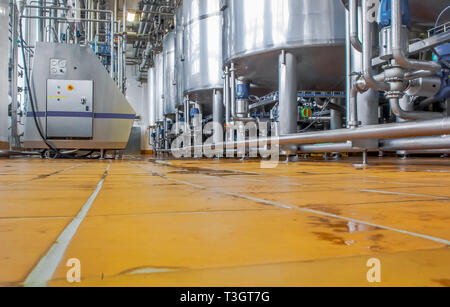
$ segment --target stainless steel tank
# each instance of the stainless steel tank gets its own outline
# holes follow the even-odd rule
[[[174,32],[170,32],[164,37],[163,42],[164,71],[164,115],[174,115],[176,112],[176,108],[177,90],[176,86],[175,63],[175,42],[176,36]]]
[[[450,5],[449,0],[409,0],[410,8],[411,8],[412,22],[415,26],[423,26],[425,29],[434,27],[435,22],[439,15],[444,9]],[[341,0],[347,9],[348,7],[348,0]],[[378,0],[378,4],[382,1]]]
[[[177,8],[176,17],[176,28],[175,33],[176,37],[175,42],[175,70],[177,87],[176,104],[176,108],[183,106],[184,94],[184,47],[183,49],[184,41],[183,43],[184,36],[183,7],[181,6]]]
[[[184,28],[184,53],[185,57],[184,66],[184,92],[190,95],[191,99],[201,104],[212,105],[212,89],[223,89],[222,58],[222,28],[223,22],[220,4],[223,1],[217,0],[184,0],[183,4]]]
[[[224,29],[223,33],[224,49],[224,64],[234,62],[237,66],[237,75],[241,76],[257,85],[274,90],[278,89],[278,68],[280,51],[285,50],[297,56],[297,85],[299,90],[345,90],[345,9],[338,0],[228,0],[224,12]]]
[[[164,89],[164,57],[162,53],[156,55],[154,60],[155,64],[155,106],[156,106],[155,110],[155,114],[156,122],[158,123],[164,122],[164,100],[165,96]]]
[[[155,127],[156,125],[156,107],[157,103],[156,98],[156,70],[153,66],[148,70],[147,87],[148,94],[147,96],[149,107],[148,111],[149,125],[151,127]]]

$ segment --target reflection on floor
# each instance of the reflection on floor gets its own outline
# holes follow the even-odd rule
[[[262,169],[259,161],[215,160],[181,161],[154,161],[141,156],[119,161],[108,161],[16,159],[0,160],[0,286],[44,284],[51,286],[353,286],[450,286],[450,159],[376,160],[377,165],[357,170],[350,161],[332,162],[317,161],[282,164],[272,169]],[[81,284],[67,282],[68,259],[79,259],[81,267]],[[381,283],[369,283],[367,261],[373,258],[380,260]]]

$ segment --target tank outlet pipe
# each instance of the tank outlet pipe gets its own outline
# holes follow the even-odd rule
[[[397,64],[406,69],[411,70],[426,70],[431,71],[437,73],[441,71],[442,69],[441,65],[438,63],[430,61],[425,61],[410,59],[408,59],[402,47],[402,36],[401,34],[403,25],[402,22],[402,0],[392,0],[392,9],[391,13],[392,25],[392,41],[393,55],[395,60]]]
[[[359,52],[363,52],[362,43],[359,39],[358,26],[358,1],[360,0],[349,0],[350,25],[350,39],[352,46]]]

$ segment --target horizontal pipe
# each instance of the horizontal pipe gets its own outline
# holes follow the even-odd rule
[[[412,138],[412,137],[431,136],[450,134],[450,118],[444,118],[425,121],[409,122],[396,123],[368,126],[350,129],[342,129],[285,135],[277,137],[268,137],[235,142],[226,142],[215,145],[230,148],[234,148],[238,146],[245,146],[258,147],[261,143],[286,145],[284,144],[295,144],[299,145],[304,144],[335,143],[357,140],[378,139]],[[186,148],[199,149],[204,146],[194,146]]]
[[[380,141],[380,149],[383,151],[411,150],[437,149],[446,149],[450,148],[450,135],[443,135],[441,136],[412,138],[400,139],[384,140]]]
[[[308,145],[300,145],[298,151],[302,153],[319,153],[350,152],[361,152],[365,149],[355,148],[352,146],[352,142],[347,142],[343,143],[322,144]]]

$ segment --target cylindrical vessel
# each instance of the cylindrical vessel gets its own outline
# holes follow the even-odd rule
[[[164,69],[164,115],[174,115],[176,112],[176,108],[177,90],[176,86],[175,65],[175,39],[176,37],[174,32],[170,32],[164,37],[163,42]]]
[[[224,28],[223,32],[224,64],[235,62],[237,69],[237,75],[244,77],[253,83],[266,88],[278,90],[278,58],[282,50],[287,51],[297,57],[297,89],[302,90],[343,90],[345,86],[345,9],[339,1],[331,0],[229,0],[224,11]]]
[[[222,13],[220,9],[221,0],[185,0],[183,4],[184,28],[184,53],[185,57],[184,66],[184,92],[190,95],[191,100],[198,102],[200,104],[212,105],[212,98],[213,90],[223,88],[222,67],[222,28],[223,24]]]
[[[149,107],[149,112],[148,116],[149,120],[149,126],[151,127],[155,127],[156,125],[156,107],[157,103],[156,98],[156,69],[153,67],[148,70],[147,88],[148,92],[148,98],[147,96]]]
[[[156,123],[160,123],[164,122],[164,101],[165,97],[164,88],[164,58],[162,53],[155,55],[155,98],[156,107],[155,111],[156,115]]]
[[[181,6],[177,8],[176,19],[176,28],[175,33],[176,37],[175,44],[175,70],[177,86],[176,103],[177,108],[184,106],[184,61],[184,26],[183,7]]]

